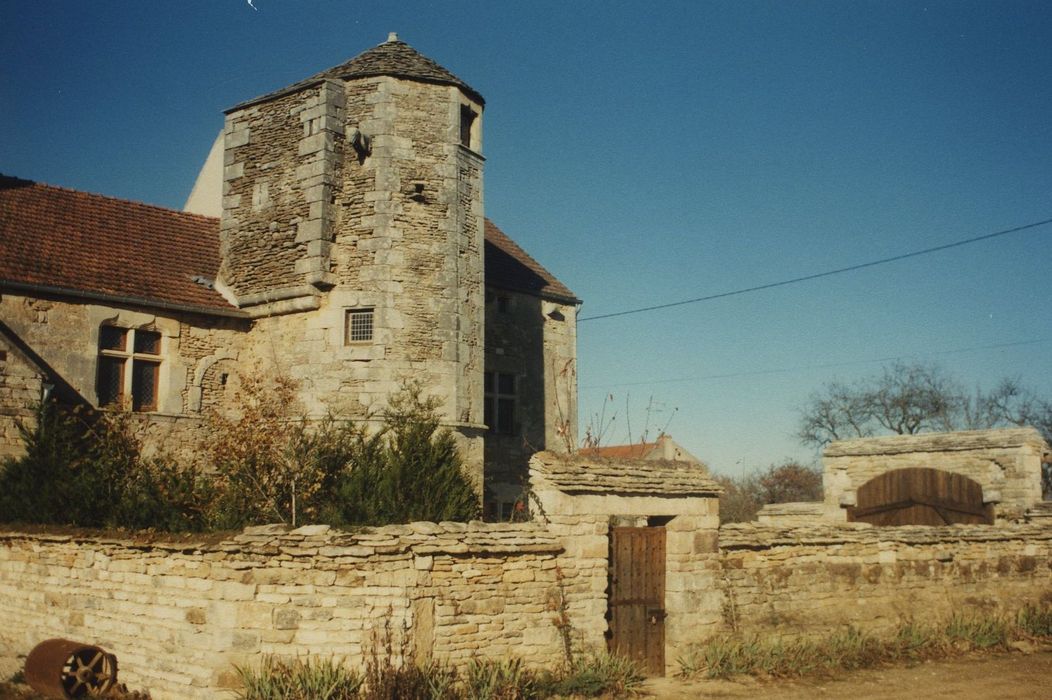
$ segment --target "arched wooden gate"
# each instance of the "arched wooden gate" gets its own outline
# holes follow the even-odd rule
[[[944,525],[957,523],[974,524],[993,524],[993,505],[984,505],[981,486],[973,480],[959,474],[928,468],[906,468],[887,472],[868,481],[857,490],[856,506],[848,509],[848,521],[867,522],[880,526],[913,525]]]

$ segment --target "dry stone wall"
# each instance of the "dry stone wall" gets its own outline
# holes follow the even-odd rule
[[[257,665],[263,654],[336,656],[360,664],[367,653],[391,647],[396,658],[434,659],[462,665],[474,658],[518,656],[533,666],[552,666],[560,660],[563,648],[552,615],[560,584],[557,561],[561,546],[551,535],[533,525],[440,524],[420,523],[347,533],[313,525],[289,532],[277,526],[256,527],[222,542],[149,542],[86,536],[0,533],[0,650],[24,654],[43,639],[58,636],[101,645],[119,657],[122,678],[132,686],[149,688],[155,698],[209,698],[237,683],[233,665]]]
[[[358,666],[372,650],[390,648],[397,659],[465,664],[475,658],[522,658],[531,666],[551,668],[562,661],[568,643],[575,652],[605,647],[607,636],[609,538],[612,525],[643,525],[657,512],[666,514],[666,670],[675,671],[676,660],[692,643],[733,631],[782,634],[820,633],[850,625],[872,632],[889,631],[904,620],[931,621],[959,612],[1010,613],[1027,604],[1052,605],[1052,528],[1038,525],[875,528],[864,524],[781,528],[753,524],[716,527],[715,499],[686,499],[678,505],[665,497],[571,496],[570,513],[544,515],[544,524],[423,523],[341,532],[317,525],[290,531],[278,526],[254,527],[223,541],[147,541],[91,535],[0,533],[0,655],[24,654],[42,639],[58,636],[101,645],[119,656],[123,678],[133,686],[150,688],[156,698],[209,698],[237,683],[233,665],[255,665],[264,654],[336,656]],[[603,507],[623,515],[598,514]]]
[[[724,596],[724,623],[730,629],[794,633],[823,632],[849,624],[872,631],[888,631],[907,620],[926,621],[949,617],[953,613],[1012,613],[1027,604],[1052,604],[1052,528],[1032,525],[876,528],[862,523],[833,526],[775,527],[751,524],[728,525],[720,529],[720,566]]]

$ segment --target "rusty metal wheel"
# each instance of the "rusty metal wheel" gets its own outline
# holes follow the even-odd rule
[[[25,665],[25,677],[28,684],[38,692],[52,697],[73,699],[104,696],[117,683],[117,662],[115,656],[106,652],[100,648],[63,639],[51,639],[38,644],[27,657]]]

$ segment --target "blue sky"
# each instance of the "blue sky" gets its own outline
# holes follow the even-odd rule
[[[336,2],[245,0],[62,2],[1,0],[0,5],[0,172],[79,189],[180,208],[222,122],[222,109],[337,64],[383,41],[391,30],[485,95],[486,213],[585,300],[579,330],[581,424],[594,423],[607,396],[608,444],[666,427],[675,439],[723,473],[737,473],[792,457],[809,461],[815,456],[794,439],[800,407],[811,392],[833,378],[849,381],[879,372],[888,357],[937,362],[968,386],[990,387],[1002,376],[1017,377],[1047,398],[1052,396],[1052,225],[875,268],[728,298],[616,318],[584,320],[592,316],[731,291],[888,257],[1052,218],[1052,10],[1047,2],[748,2]]]

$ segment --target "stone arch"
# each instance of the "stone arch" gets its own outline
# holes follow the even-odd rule
[[[222,403],[223,397],[229,393],[232,388],[231,378],[237,379],[237,371],[236,354],[231,351],[222,350],[198,361],[189,394],[189,408],[191,412],[199,413],[206,408]]]

